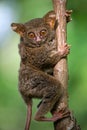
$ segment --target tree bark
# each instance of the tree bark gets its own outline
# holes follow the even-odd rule
[[[66,12],[66,0],[53,0],[53,6],[56,14],[56,18],[58,21],[58,26],[56,32],[57,45],[60,45],[66,43],[67,39],[67,34],[66,23],[67,25],[66,14],[65,16]],[[64,107],[65,107],[65,111],[68,111],[69,110],[68,101],[68,89],[67,91],[68,85],[68,73],[67,58],[64,58],[62,59],[58,62],[54,68],[54,73],[55,79],[56,77],[59,81],[60,79],[60,81],[65,89],[64,88],[64,93],[63,95],[60,103],[58,103],[55,111],[58,111],[59,107],[59,106]],[[75,119],[72,114],[71,112],[71,116],[63,119],[54,123],[54,130],[80,130],[80,128],[77,124]],[[58,49],[58,46],[57,47]]]

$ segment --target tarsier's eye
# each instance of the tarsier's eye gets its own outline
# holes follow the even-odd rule
[[[47,31],[48,30],[44,29],[40,31],[40,36],[46,36],[47,32]]]
[[[31,32],[29,34],[28,32],[28,36],[30,39],[34,39],[35,37],[35,33]]]

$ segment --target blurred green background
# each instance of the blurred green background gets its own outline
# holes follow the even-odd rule
[[[52,5],[52,1],[50,0],[0,0],[0,130],[24,130],[24,127],[26,115],[26,107],[18,91],[18,71],[20,62],[20,58],[18,52],[18,50],[19,36],[11,30],[10,24],[13,22],[25,22],[33,18],[40,17],[42,17],[45,13],[53,8]],[[68,59],[69,71],[69,105],[82,129],[83,130],[87,130],[87,0],[80,0],[78,1],[74,0],[70,0],[69,2],[68,0],[67,8],[73,10],[72,18],[72,22],[68,23],[67,30],[68,28],[67,36],[69,45],[70,43],[71,45],[71,52]],[[33,120],[33,118],[32,118],[31,126],[31,130],[41,130],[39,129],[46,130],[53,130],[53,126],[52,123],[39,123]],[[33,117],[35,113],[36,109],[36,105],[38,102],[38,100],[34,100],[33,111]]]

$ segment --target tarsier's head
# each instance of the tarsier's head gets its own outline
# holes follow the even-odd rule
[[[37,47],[42,46],[40,45],[47,43],[45,42],[49,40],[47,39],[51,40],[55,37],[55,33],[56,21],[56,17],[54,11],[52,11],[48,12],[43,18],[38,18],[31,20],[28,22],[24,24],[16,23],[12,23],[11,26],[13,30],[14,31],[18,33],[25,44],[31,47]]]

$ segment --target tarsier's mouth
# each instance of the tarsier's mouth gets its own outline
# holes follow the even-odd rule
[[[37,43],[38,44],[34,43],[33,44],[31,43],[25,43],[25,45],[31,48],[41,47],[43,43],[44,45],[44,42],[39,43],[41,42]]]
[[[44,41],[40,41],[35,43],[33,42],[34,43],[30,42],[31,43],[25,42],[25,45],[31,48],[41,47],[42,45],[46,44],[47,39],[42,40]]]

